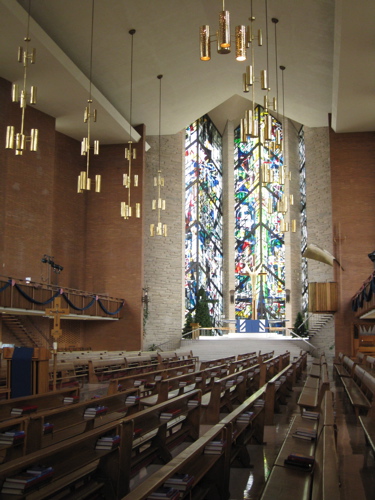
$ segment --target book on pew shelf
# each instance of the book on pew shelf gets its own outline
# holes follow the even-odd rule
[[[53,433],[54,425],[53,423],[48,423],[48,422],[43,424],[43,433],[44,435]]]
[[[162,498],[167,498],[171,500],[176,500],[180,498],[180,491],[175,488],[169,487],[160,487],[148,496],[148,500],[152,500]]]
[[[199,400],[197,399],[189,399],[188,403],[187,404],[188,407],[194,407],[199,405]]]
[[[302,417],[305,418],[313,420],[318,420],[320,415],[319,412],[310,411],[310,410],[303,409],[302,413]]]
[[[143,379],[139,379],[141,380],[135,380],[134,383],[134,387],[138,387],[142,385],[145,385],[143,384],[147,381]]]
[[[194,476],[192,476],[188,474],[180,473],[176,473],[178,474],[175,474],[171,477],[164,483],[164,487],[169,487],[174,488],[180,491],[186,491],[191,488],[194,482]]]
[[[21,430],[19,430],[13,429],[15,430],[10,430],[0,434],[0,444],[15,444],[21,442],[23,442],[25,437],[25,431]]]
[[[144,386],[145,388],[146,389],[151,389],[155,387],[156,383],[154,382],[147,382],[147,384],[146,382]]]
[[[68,396],[63,398],[63,404],[71,404],[78,403],[79,401],[79,396]]]
[[[221,454],[224,446],[225,442],[221,440],[218,441],[214,440],[207,444],[204,449],[204,454]]]
[[[134,404],[140,400],[140,397],[137,395],[129,395],[131,396],[127,396],[125,402],[126,405],[132,405]]]
[[[162,380],[162,376],[161,375],[157,375],[158,376],[155,376],[154,380],[156,381],[154,382],[161,381]]]
[[[95,448],[97,450],[109,450],[114,449],[118,447],[120,443],[120,435],[115,435],[113,436],[106,436],[100,437],[97,441]]]
[[[135,438],[139,436],[142,432],[143,429],[141,428],[134,428],[133,433],[133,437]]]
[[[1,492],[1,493],[20,494],[32,489],[34,487],[48,481],[52,476],[55,470],[51,467],[45,467],[38,469],[30,469],[27,471],[14,476],[9,477],[5,479]]]
[[[265,403],[265,400],[263,399],[257,399],[254,403],[253,407],[264,407]]]
[[[108,407],[101,405],[98,406],[86,408],[85,412],[84,413],[84,418],[87,419],[95,418],[96,416],[100,416],[105,414],[108,410]]]
[[[237,418],[236,422],[239,423],[243,424],[248,424],[254,414],[254,412],[248,411],[249,412],[244,412]]]
[[[294,466],[304,470],[311,471],[313,468],[315,460],[313,456],[300,454],[298,453],[292,453],[283,461],[287,465]]]
[[[317,436],[317,431],[313,429],[313,430],[308,429],[304,428],[297,428],[293,434],[291,434],[295,437],[308,440],[315,440]]]
[[[36,411],[37,410],[37,406],[35,405],[23,405],[25,406],[21,406],[12,408],[11,412],[11,416],[19,416],[24,414],[28,414]]]
[[[181,409],[176,409],[168,411],[165,412],[161,412],[160,417],[161,420],[168,420],[175,417],[181,413]]]

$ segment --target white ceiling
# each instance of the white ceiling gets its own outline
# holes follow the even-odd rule
[[[212,59],[208,62],[199,61],[199,25],[210,24],[211,32],[216,31],[222,0],[95,0],[92,71],[92,93],[95,107],[98,111],[98,120],[92,127],[92,137],[104,143],[120,143],[128,141],[130,105],[130,84],[131,28],[136,29],[134,44],[132,125],[145,124],[147,135],[157,135],[159,131],[159,74],[163,74],[161,134],[175,134],[204,113],[210,112],[220,131],[226,126],[224,117],[237,119],[249,105],[250,94],[242,93],[242,74],[247,63],[236,62],[233,54],[219,56],[212,45]],[[268,47],[271,96],[277,95],[282,102],[281,71],[276,86],[276,67],[284,65],[285,116],[311,127],[328,126],[328,114],[332,112],[332,126],[336,132],[375,131],[375,67],[374,63],[375,31],[375,0],[267,0],[253,0],[254,27],[261,27],[266,38],[265,6],[268,11]],[[57,130],[79,140],[86,134],[87,126],[83,122],[83,111],[87,102],[89,86],[92,0],[31,0],[30,48],[37,48],[37,63],[28,67],[27,84],[39,87],[37,108],[55,117]],[[26,36],[29,0],[0,0],[0,76],[10,81],[22,83],[23,75],[22,65],[17,62],[17,48]],[[226,7],[230,12],[232,29],[238,24],[248,24],[251,0],[227,0]],[[267,50],[265,45],[255,48],[255,71],[266,68]],[[275,26],[271,18],[277,18],[277,63],[275,59]],[[263,94],[256,84],[255,100],[263,104]]]

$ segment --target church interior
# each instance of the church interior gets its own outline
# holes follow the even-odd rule
[[[322,499],[374,499],[375,385],[375,132],[373,55],[375,4],[364,0],[359,7],[351,0],[226,0],[156,1],[91,0],[0,0],[0,201],[0,348],[0,497],[105,499],[182,498],[224,500],[281,498]],[[40,485],[20,486],[23,480],[11,479],[33,465],[52,464],[40,473]],[[311,469],[296,470],[284,462],[294,453],[312,457]],[[171,478],[186,472],[194,478],[177,493]],[[205,326],[197,314],[202,289],[210,318]],[[76,453],[78,462],[65,471],[58,465]],[[295,446],[296,426],[310,430]],[[98,399],[94,415],[84,414],[93,407],[92,398]],[[103,449],[94,444],[104,438]]]

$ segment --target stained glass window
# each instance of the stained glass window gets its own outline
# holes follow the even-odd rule
[[[210,315],[214,326],[220,326],[223,308],[222,277],[222,262],[223,258],[222,243],[222,137],[207,115],[192,123],[186,130],[185,149],[185,286],[186,311],[195,311],[198,290],[203,288],[209,301]]]
[[[301,203],[300,208],[301,230],[301,254],[302,256],[307,246],[307,228],[306,205],[306,179],[305,156],[305,150],[304,131],[302,126],[299,132],[299,152],[300,174],[300,189]],[[306,314],[308,310],[308,266],[306,258],[302,257],[301,282],[302,280],[302,313]]]
[[[236,283],[235,302],[237,318],[260,319],[285,319],[285,253],[284,238],[280,228],[283,218],[279,207],[284,198],[284,175],[283,156],[280,148],[276,143],[276,134],[282,135],[281,124],[272,117],[272,131],[270,141],[264,140],[264,133],[258,138],[240,142],[240,128],[235,130],[235,156],[234,160],[235,176],[235,263]],[[255,111],[259,123],[264,127],[265,115],[263,108],[258,106]]]

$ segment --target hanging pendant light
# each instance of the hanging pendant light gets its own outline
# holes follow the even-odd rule
[[[18,47],[18,62],[22,63],[24,68],[23,77],[23,86],[20,93],[18,84],[12,84],[12,102],[19,102],[21,110],[21,126],[19,134],[15,132],[15,127],[11,125],[7,126],[6,135],[6,149],[15,149],[15,155],[22,155],[27,143],[29,143],[29,148],[32,153],[38,151],[38,129],[32,128],[28,137],[25,133],[25,114],[28,98],[30,105],[35,105],[37,96],[37,88],[31,85],[30,92],[27,91],[27,71],[30,64],[34,64],[36,59],[36,49],[34,48],[29,53],[29,42],[31,41],[29,33],[30,21],[31,0],[29,0],[28,9],[27,33],[24,39],[26,43],[26,48]]]
[[[211,58],[211,42],[217,41],[217,52],[223,55],[231,53],[231,45],[232,39],[230,31],[230,13],[225,7],[225,0],[222,0],[222,9],[219,13],[219,25],[214,37],[210,35],[210,25],[201,25],[199,34],[200,54],[200,59],[203,61],[209,61]],[[246,39],[246,28],[243,24],[235,27],[234,39],[236,51],[236,61],[245,61],[247,56],[246,51],[247,46]]]
[[[99,155],[99,140],[93,140],[93,146],[91,146],[91,120],[96,123],[97,117],[97,110],[92,108],[92,70],[93,48],[94,9],[95,0],[92,0],[91,31],[90,63],[89,84],[89,95],[84,112],[84,123],[87,123],[87,136],[82,139],[81,144],[81,155],[86,157],[86,170],[81,171],[78,177],[77,189],[77,193],[82,193],[91,190],[91,180],[89,176],[90,162],[90,154],[92,151],[94,155]],[[95,175],[95,192],[99,193],[101,190],[101,175]]]
[[[152,201],[152,209],[157,211],[157,224],[150,224],[150,236],[167,236],[167,225],[161,222],[161,212],[165,210],[166,206],[165,199],[162,199],[161,195],[161,191],[164,186],[164,178],[162,177],[161,162],[161,114],[162,92],[162,81],[163,75],[158,75],[157,77],[159,80],[159,135],[158,168],[157,175],[154,179],[154,185],[157,189],[157,198]]]
[[[139,180],[136,174],[132,179],[132,161],[136,159],[136,150],[133,145],[133,141],[129,139],[128,145],[125,149],[125,158],[128,162],[128,168],[127,172],[123,174],[123,186],[127,192],[127,200],[120,205],[121,211],[121,217],[126,220],[133,216],[134,212],[131,203],[131,186],[138,187]],[[132,120],[133,89],[133,65],[134,43],[134,36],[136,29],[132,29],[128,32],[131,36],[131,57],[130,80],[130,104],[129,133],[131,138]],[[141,218],[141,203],[135,203],[135,218]]]

